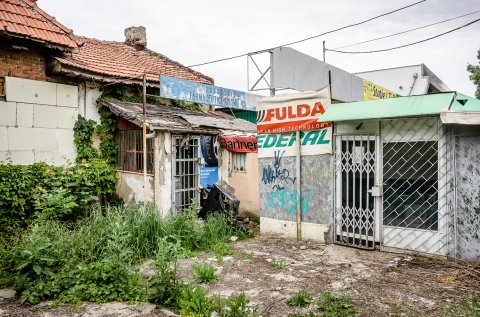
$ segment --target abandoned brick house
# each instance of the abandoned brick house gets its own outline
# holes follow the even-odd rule
[[[149,94],[158,94],[160,73],[166,75],[209,85],[213,84],[213,79],[147,48],[145,28],[127,28],[125,42],[104,41],[78,36],[38,7],[34,0],[7,0],[0,3],[0,161],[10,161],[15,164],[29,164],[41,161],[56,165],[61,165],[74,160],[76,156],[73,140],[73,128],[78,116],[100,122],[96,103],[101,102],[110,108],[117,117],[117,127],[116,138],[119,149],[118,171],[119,179],[118,192],[126,202],[151,201],[163,215],[174,209],[183,207],[200,199],[199,187],[214,183],[219,183],[229,188],[241,202],[240,209],[258,212],[258,190],[253,190],[249,194],[245,189],[245,179],[253,179],[252,185],[258,187],[258,171],[256,153],[232,153],[219,147],[216,141],[219,135],[252,136],[256,131],[255,125],[203,106],[204,111],[198,112],[172,107],[173,101],[160,98],[160,105],[147,105],[148,118],[147,123],[149,135],[154,136],[148,140],[148,185],[143,189],[143,153],[141,124],[137,116],[142,105],[111,100],[107,101],[100,98],[105,87],[117,86],[135,93],[141,90],[143,72],[147,72],[147,86]]]

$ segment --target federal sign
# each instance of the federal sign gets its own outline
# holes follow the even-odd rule
[[[258,157],[261,158],[274,157],[277,152],[279,151],[283,152],[283,156],[295,156],[297,152],[296,132],[290,132],[292,133],[274,134],[263,134],[257,136],[258,150]],[[302,156],[324,154],[332,153],[332,128],[325,128],[320,130],[304,131],[300,132],[301,157]]]
[[[254,110],[256,105],[251,103],[257,98],[249,98],[245,92],[211,85],[204,84],[163,75],[160,75],[160,96],[164,98],[179,100],[190,102],[205,104],[221,107],[250,110]]]

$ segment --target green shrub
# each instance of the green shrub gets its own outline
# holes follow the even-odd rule
[[[163,239],[159,246],[155,261],[155,273],[149,280],[151,292],[150,295],[150,301],[156,303],[163,305],[177,308],[185,287],[178,273],[178,265],[177,260],[180,253],[180,244],[175,244],[167,243],[165,239]]]
[[[188,285],[183,292],[183,296],[180,302],[181,311],[180,312],[181,316],[186,317],[209,317],[215,308],[215,307],[211,300],[207,297],[207,293],[204,289],[200,287],[196,287]]]
[[[194,276],[195,280],[199,283],[213,283],[218,280],[218,275],[216,274],[216,270],[211,264],[207,263],[202,263],[204,264],[195,264],[194,263],[193,268],[195,272]]]
[[[286,304],[290,306],[299,307],[305,307],[307,306],[311,303],[313,299],[310,295],[303,291],[299,291],[299,292],[295,294],[288,299],[286,300]]]
[[[248,299],[246,298],[243,292],[236,296],[232,296],[228,298],[219,310],[220,317],[257,317],[257,309],[249,305],[250,303]]]
[[[316,300],[317,308],[322,312],[321,316],[330,317],[345,317],[352,316],[356,315],[357,311],[352,304],[350,299],[344,296],[338,297],[331,293],[326,291],[321,292],[322,297]]]

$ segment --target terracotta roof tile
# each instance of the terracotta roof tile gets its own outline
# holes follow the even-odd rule
[[[134,48],[122,42],[106,41],[83,37],[75,37],[78,43],[82,42],[81,48],[77,52],[59,57],[55,57],[62,65],[107,77],[123,77],[121,79],[140,79],[144,71],[148,72],[147,81],[159,83],[159,74],[165,75],[207,84],[213,84],[213,79],[199,72],[193,70],[157,52],[147,49],[138,51]]]
[[[72,31],[58,22],[52,17],[38,7],[34,1],[24,0],[0,0],[0,32],[6,32],[12,35],[21,36],[72,49],[79,47],[73,37]]]

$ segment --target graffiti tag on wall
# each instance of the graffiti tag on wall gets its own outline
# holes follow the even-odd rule
[[[295,187],[294,189],[283,189],[271,192],[266,194],[267,198],[267,206],[270,208],[278,208],[283,210],[288,213],[296,213],[296,203],[300,196],[298,191]],[[300,206],[302,216],[308,214],[309,204],[311,199],[312,193],[312,187],[309,187],[306,195],[302,195]]]
[[[290,184],[294,184],[296,180],[296,177],[290,177],[290,171],[286,168],[282,168],[282,158],[285,152],[286,151],[275,151],[274,155],[273,166],[269,165],[263,168],[261,181],[266,185],[272,185],[272,190],[284,190],[285,186]]]

